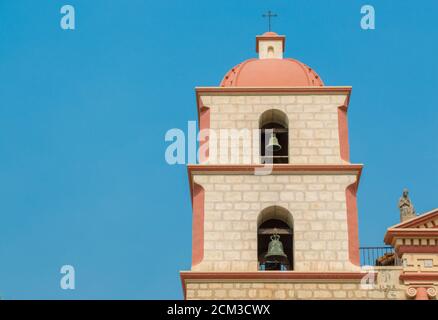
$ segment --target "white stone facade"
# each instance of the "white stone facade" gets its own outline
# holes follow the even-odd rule
[[[282,39],[278,40],[260,40],[258,44],[259,46],[259,59],[282,59],[283,57],[283,44],[281,40]]]
[[[224,299],[249,300],[267,299],[282,300],[286,299],[297,300],[308,300],[312,299],[335,300],[400,300],[407,299],[406,291],[407,287],[398,279],[402,271],[401,268],[391,267],[393,268],[376,268],[375,270],[378,274],[375,281],[372,285],[365,285],[358,281],[350,281],[346,280],[342,281],[292,281],[288,280],[278,281],[271,281],[267,280],[259,281],[231,281],[229,280],[191,281],[186,284],[187,288],[186,295],[186,299],[196,300],[211,299],[215,300]]]
[[[341,164],[345,163],[340,154],[340,146],[338,108],[344,105],[348,98],[346,94],[314,94],[256,95],[252,94],[242,95],[208,95],[204,94],[199,97],[203,105],[210,109],[210,129],[220,138],[220,130],[247,129],[250,135],[243,135],[237,147],[228,142],[228,157],[221,158],[219,153],[225,154],[221,149],[222,141],[216,144],[218,156],[203,163],[214,164],[249,164],[260,163],[259,140],[252,135],[253,131],[259,129],[259,121],[263,112],[270,110],[280,110],[288,116],[289,142],[289,164]],[[248,144],[253,147],[251,149],[245,148]],[[210,143],[210,150],[216,146]],[[237,157],[230,157],[237,154]]]
[[[355,175],[339,174],[279,174],[265,176],[245,175],[240,174],[228,175],[194,175],[194,182],[202,186],[205,191],[204,220],[204,257],[201,263],[193,267],[194,271],[258,271],[257,248],[257,223],[259,214],[266,208],[273,206],[279,206],[288,210],[292,214],[294,233],[294,271],[347,271],[358,270],[349,261],[346,198],[346,188],[357,180]]]
[[[388,229],[384,243],[394,246],[395,254],[385,255],[385,262],[375,263],[387,267],[373,267],[367,271],[360,267],[357,204],[356,197],[362,166],[349,163],[347,112],[351,87],[325,87],[320,77],[308,66],[294,59],[282,59],[285,37],[269,32],[257,37],[258,59],[248,60],[230,69],[219,87],[196,88],[200,127],[200,164],[188,166],[193,208],[193,245],[192,267],[190,271],[180,272],[186,299],[435,299],[438,291],[437,229],[438,209],[423,216]],[[400,267],[396,262],[399,257],[405,262]],[[261,143],[267,145],[266,150],[261,150]]]

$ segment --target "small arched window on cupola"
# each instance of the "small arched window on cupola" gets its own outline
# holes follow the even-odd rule
[[[292,216],[288,210],[279,206],[272,206],[263,210],[258,217],[258,226],[257,245],[259,268],[260,271],[269,270],[286,271],[293,270],[294,266],[293,251],[293,220]]]
[[[260,117],[259,123],[260,133],[260,149],[261,163],[264,164],[270,163],[277,164],[285,164],[289,163],[288,140],[289,140],[288,133],[288,119],[285,113],[276,109],[272,109],[264,112]]]
[[[269,46],[267,50],[267,58],[272,58],[270,59],[274,58],[274,48],[273,46]]]

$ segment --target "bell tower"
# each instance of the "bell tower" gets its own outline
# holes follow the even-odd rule
[[[193,212],[192,270],[180,272],[186,299],[236,299],[271,298],[290,299],[311,298],[317,288],[323,288],[320,294],[328,298],[335,297],[335,287],[345,283],[353,290],[360,291],[359,247],[356,196],[362,165],[350,163],[349,152],[347,117],[351,87],[345,86],[336,87],[326,86],[314,70],[300,61],[283,57],[286,38],[271,31],[255,38],[258,57],[247,60],[235,66],[226,74],[219,87],[196,87],[196,94],[201,134],[200,163],[188,166]]]

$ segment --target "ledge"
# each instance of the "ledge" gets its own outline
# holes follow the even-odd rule
[[[406,253],[430,254],[438,254],[438,246],[426,245],[399,245],[397,249],[397,253],[400,255]]]
[[[182,280],[256,280],[328,280],[358,280],[359,283],[366,273],[356,272],[306,272],[284,271],[269,271],[247,272],[203,272],[181,271],[180,274]]]
[[[267,94],[272,95],[276,94],[280,95],[295,94],[321,94],[319,95],[328,94],[343,94],[347,95],[346,101],[343,104],[346,109],[349,103],[352,87],[350,86],[323,86],[321,87],[196,87],[195,89],[198,113],[198,121],[203,105],[200,96],[203,95],[213,95],[217,96],[222,95],[248,95]]]
[[[310,94],[308,93],[317,94],[324,94],[328,93],[345,94],[349,95],[352,90],[352,86],[327,86],[315,87],[308,86],[304,87],[196,87],[195,89],[197,97],[201,94],[254,94],[258,93],[281,94]]]
[[[413,281],[430,282],[434,282],[438,281],[438,272],[436,273],[404,273],[400,275],[400,280],[407,281]]]
[[[311,164],[272,164],[272,174],[315,174],[313,173],[322,174],[340,174],[351,173],[357,175],[356,188],[358,187],[361,174],[364,165],[360,164],[321,165]],[[228,165],[212,165],[192,164],[187,166],[190,190],[192,197],[193,195],[193,174],[203,174],[218,175],[222,174],[227,175],[254,175],[255,169],[260,169],[267,166],[258,164]]]
[[[255,170],[259,170],[263,168],[272,168],[272,174],[303,173],[307,173],[311,174],[316,172],[319,174],[324,173],[331,174],[336,173],[340,174],[345,173],[353,173],[360,176],[363,166],[362,164],[274,164],[270,165],[256,164],[223,165],[209,164],[191,164],[187,166],[189,174],[198,173],[207,173],[230,174],[254,174]]]
[[[406,239],[406,238],[410,239],[414,238],[425,239],[438,239],[438,229],[412,228],[407,228],[403,229],[388,229],[388,230],[384,238],[384,241],[386,244],[394,246],[395,244],[395,240],[400,239]],[[427,244],[423,246],[428,246]]]
[[[311,282],[326,283],[360,283],[361,281],[368,273],[354,272],[306,272],[284,271],[270,271],[248,272],[203,272],[181,271],[180,274],[184,295],[186,298],[186,281],[191,280],[201,282],[206,281],[210,281],[226,282],[230,281],[235,282],[278,282],[282,283],[289,282],[302,282],[307,283]]]

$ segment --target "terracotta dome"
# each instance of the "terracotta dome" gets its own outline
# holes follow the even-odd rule
[[[267,32],[260,36],[257,36],[256,49],[259,54],[259,58],[249,59],[237,65],[227,72],[220,85],[223,87],[279,87],[314,86],[324,86],[323,81],[315,71],[305,64],[297,60],[289,58],[283,58],[284,44],[285,36],[280,36],[274,32]],[[267,55],[267,48],[271,50],[275,49],[270,45],[274,42],[278,43],[277,52],[277,58],[269,58]]]
[[[277,87],[300,86],[324,86],[323,82],[316,72],[303,63],[293,59],[287,58],[283,59],[252,59],[244,61],[231,69],[224,77],[220,85],[223,87]]]

